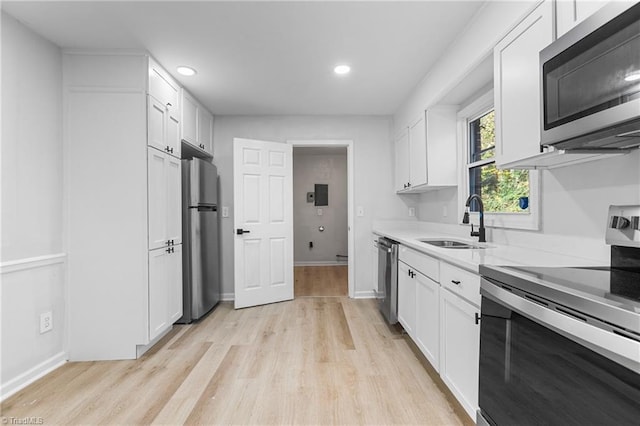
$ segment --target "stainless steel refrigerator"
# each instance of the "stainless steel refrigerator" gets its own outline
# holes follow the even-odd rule
[[[183,257],[183,316],[176,322],[183,323],[189,323],[202,317],[214,307],[220,300],[219,243],[218,218],[217,208],[218,200],[217,196],[218,181],[217,168],[212,164],[198,158],[182,159]]]

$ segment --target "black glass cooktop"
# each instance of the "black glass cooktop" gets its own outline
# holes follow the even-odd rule
[[[539,300],[552,302],[558,305],[567,307],[577,312],[610,324],[614,324],[640,335],[640,268],[634,264],[623,268],[615,267],[544,267],[480,265],[480,274],[492,283],[507,289],[511,286],[535,297]]]
[[[543,281],[597,297],[610,299],[640,303],[640,268],[623,269],[606,267],[504,267],[504,269],[517,271],[527,276]]]

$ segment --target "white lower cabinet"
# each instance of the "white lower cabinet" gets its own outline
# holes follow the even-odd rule
[[[172,325],[175,321],[182,316],[182,288],[181,284],[182,270],[182,244],[170,247],[157,249],[149,251],[149,340],[153,340]]]
[[[476,274],[405,246],[401,246],[399,251],[398,272],[398,319],[400,323],[472,419],[476,418],[478,400],[479,366],[479,341],[480,331],[478,319],[480,314],[480,296],[479,291],[480,277]]]
[[[440,322],[439,295],[441,290],[439,284],[421,273],[417,273],[415,277],[416,289],[416,312],[415,341],[417,345],[436,371],[439,371],[439,337],[440,333],[439,326]]]
[[[373,242],[371,252],[372,259],[371,264],[372,278],[371,287],[377,295],[377,291],[379,290],[378,285],[378,253],[377,240],[377,236],[374,234]]]
[[[413,272],[409,266],[403,262],[399,261],[398,264],[398,320],[409,336],[415,340],[416,308],[416,282],[411,276]]]
[[[481,314],[479,308],[468,302],[446,289],[440,289],[440,375],[442,379],[470,416],[475,419],[478,403],[479,363],[479,347],[480,327],[476,318]]]

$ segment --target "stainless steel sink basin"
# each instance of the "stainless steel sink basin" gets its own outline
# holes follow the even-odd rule
[[[438,247],[444,248],[455,249],[484,249],[484,246],[476,245],[475,244],[462,241],[452,240],[447,240],[425,239],[421,239],[418,241]]]

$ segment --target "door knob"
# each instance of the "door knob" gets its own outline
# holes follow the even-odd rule
[[[236,234],[239,235],[241,235],[245,233],[250,233],[250,231],[248,230],[244,230],[239,228],[239,229],[236,230]]]

